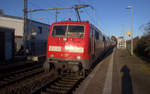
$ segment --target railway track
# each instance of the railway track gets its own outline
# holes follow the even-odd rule
[[[78,87],[80,83],[83,79],[81,77],[71,74],[65,74],[59,77],[54,74],[52,72],[50,73],[41,73],[37,75],[33,76],[32,77],[27,79],[23,81],[21,79],[20,83],[15,84],[11,84],[10,87],[5,88],[1,89],[0,88],[0,93],[3,94],[71,94],[75,89],[76,88]]]
[[[45,73],[43,68],[41,64],[37,64],[37,65],[32,66],[16,71],[8,73],[1,75],[0,76],[0,94],[37,94],[38,91],[38,94],[68,94],[68,93],[73,91],[80,81],[82,80],[81,77],[74,75],[75,74],[66,73],[58,77],[58,75],[55,75],[54,71],[52,71],[49,73]]]
[[[74,91],[77,86],[78,88],[78,86],[83,79],[82,78],[82,77],[74,75],[75,74],[66,74],[62,75],[62,76],[57,78],[57,79],[52,82],[41,88],[40,93],[39,91],[32,94],[38,94],[36,93],[41,94],[70,94]]]
[[[0,94],[72,94],[75,89],[79,86],[83,79],[82,76],[77,76],[76,74],[70,73],[65,73],[60,76],[55,74],[55,73],[52,69],[49,73],[45,73],[42,67],[42,64],[38,64],[38,65],[31,66],[27,68],[23,69],[13,72],[4,75],[0,75]],[[96,62],[98,63],[101,59],[98,59]]]
[[[83,79],[83,77],[81,76],[77,76],[76,74],[70,73],[64,73],[60,76],[55,74],[54,70],[52,70],[48,73],[45,73],[41,65],[39,65],[41,64],[30,67],[17,71],[6,74],[2,76],[0,74],[0,94],[72,94],[75,89],[79,86]],[[98,59],[96,62],[98,63],[101,59]]]
[[[0,76],[0,88],[10,85],[14,83],[22,80],[34,75],[38,74],[42,72],[44,72],[44,71],[40,64],[37,65],[28,67],[28,68],[23,69],[13,72],[7,73],[3,75]]]

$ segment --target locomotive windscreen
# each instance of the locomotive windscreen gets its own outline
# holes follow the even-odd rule
[[[70,25],[59,25],[61,26],[57,25],[55,26],[53,26],[52,36],[65,36],[78,37],[82,37],[84,33],[84,26]]]

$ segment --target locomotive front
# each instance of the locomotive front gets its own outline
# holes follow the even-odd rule
[[[51,25],[50,34],[49,34],[47,52],[47,59],[51,66],[52,66],[58,71],[66,71],[77,72],[77,71],[89,68],[89,60],[90,56],[89,47],[89,24],[86,22],[74,22],[71,21],[67,22],[58,22]]]

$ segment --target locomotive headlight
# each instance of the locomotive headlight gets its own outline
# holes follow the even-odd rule
[[[80,60],[82,58],[79,56],[77,56],[77,59]]]
[[[79,53],[83,53],[84,52],[84,48],[80,47],[70,46],[65,46],[65,50],[69,51],[70,52]]]
[[[67,41],[67,38],[62,39],[65,41]]]
[[[75,48],[72,46],[65,46],[65,49],[68,50],[73,50]]]

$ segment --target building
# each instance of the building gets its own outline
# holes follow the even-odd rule
[[[14,57],[14,29],[7,28],[1,27],[0,28],[0,64],[3,62],[7,61],[11,61]]]
[[[50,25],[39,22],[33,20],[29,20],[28,18],[27,25],[28,28],[27,29],[28,39],[27,37],[28,41],[28,46],[30,47],[31,51],[30,53],[33,55],[45,55],[46,51],[46,44],[48,37],[48,36]],[[0,27],[2,27],[14,29],[15,41],[15,54],[21,54],[20,52],[23,46],[23,42],[24,26],[24,22],[23,18],[14,16],[4,15],[0,14]]]
[[[117,48],[121,49],[124,48],[122,49],[126,48],[126,39],[125,41],[124,37],[119,37],[117,41]]]

